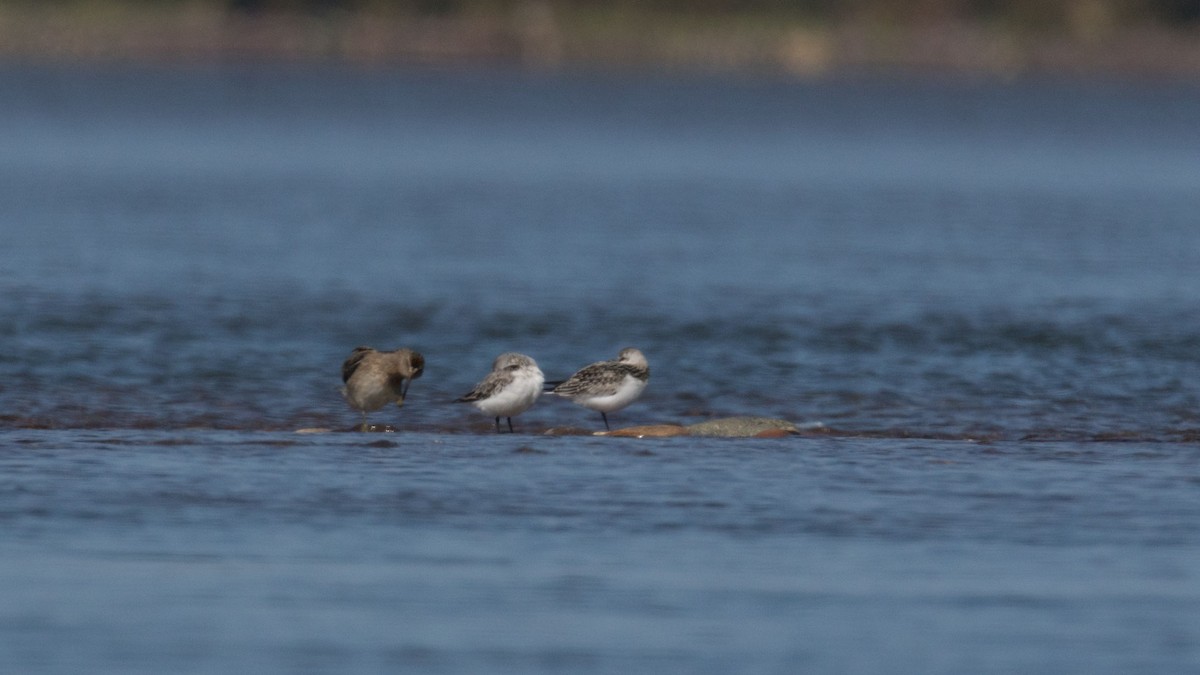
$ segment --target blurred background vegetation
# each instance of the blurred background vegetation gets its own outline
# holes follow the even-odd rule
[[[336,61],[368,65],[425,64],[513,64],[533,68],[641,68],[734,71],[756,70],[811,75],[840,70],[901,69],[979,72],[1005,75],[1048,71],[1200,74],[1200,0],[726,0],[178,0],[0,0],[0,58],[30,60],[121,60],[187,62],[222,60]]]
[[[979,21],[1001,21],[1038,28],[1068,28],[1079,12],[1102,13],[1114,19],[1184,24],[1200,21],[1200,0],[917,0],[910,3],[887,0],[556,0],[548,3],[561,10],[595,13],[607,11],[626,12],[640,11],[675,15],[702,14],[719,16],[755,14],[777,16],[786,14],[812,21],[832,22],[856,15],[867,14],[892,20],[920,21],[948,17],[968,18]],[[522,4],[521,0],[228,0],[228,8],[244,11],[298,11],[307,12],[348,11],[402,11],[441,15],[473,11],[508,12]]]

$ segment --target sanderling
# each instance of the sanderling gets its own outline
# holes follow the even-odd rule
[[[343,394],[351,406],[361,411],[363,417],[362,430],[367,431],[367,412],[379,409],[388,403],[395,402],[399,407],[403,405],[411,381],[421,376],[424,368],[424,358],[420,353],[406,348],[388,352],[382,352],[369,347],[361,346],[356,348],[342,366]]]
[[[531,407],[543,391],[544,375],[532,358],[518,353],[504,353],[495,359],[491,371],[472,391],[456,400],[456,402],[470,402],[485,414],[495,418],[496,429],[500,432],[500,417],[507,417],[510,433],[513,429],[511,417],[518,415]]]
[[[622,409],[638,398],[648,383],[649,373],[648,363],[645,357],[637,348],[626,348],[621,351],[616,360],[599,362],[586,366],[552,389],[552,393],[567,398],[580,405],[601,412],[606,428],[610,427],[605,413]]]

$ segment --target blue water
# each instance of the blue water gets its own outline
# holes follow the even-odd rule
[[[418,672],[914,672],[1200,672],[1200,226],[1200,86],[1176,82],[842,78],[814,81],[665,76],[220,67],[164,69],[0,66],[0,655],[0,671],[37,673]],[[629,439],[542,435],[550,427],[600,428],[595,413],[552,399],[514,419],[517,434],[494,434],[491,419],[449,401],[471,388],[502,350],[530,353],[553,380],[631,345],[648,354],[653,376],[642,399],[610,417],[616,427],[758,414],[794,420],[805,432],[785,439]],[[341,362],[357,344],[421,349],[428,362],[406,405],[371,415],[394,433],[343,433],[359,420],[339,396]]]

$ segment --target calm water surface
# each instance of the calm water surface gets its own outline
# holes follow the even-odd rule
[[[1200,672],[1200,226],[1200,87],[1182,83],[1031,80],[1012,83],[856,78],[809,82],[640,76],[306,70],[282,68],[52,69],[0,67],[0,592],[0,670],[31,673],[424,672]],[[497,436],[479,413],[448,402],[474,385],[502,350],[531,353],[552,380],[632,344],[650,357],[652,382],[640,401],[611,417],[615,424],[690,423],[744,413],[789,418],[807,430],[790,439],[614,439],[542,436],[549,426],[599,427],[595,413],[550,399],[515,420],[518,434]],[[338,394],[340,363],[357,344],[421,349],[429,363],[405,407],[372,414],[392,434],[295,434],[297,428],[349,429],[357,419]]]

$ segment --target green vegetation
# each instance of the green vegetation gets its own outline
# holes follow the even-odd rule
[[[880,22],[922,23],[949,19],[982,23],[1000,23],[1028,29],[1071,31],[1078,28],[1080,22],[1109,21],[1118,24],[1193,26],[1200,22],[1200,0],[922,0],[915,2],[896,2],[892,0],[646,0],[554,0],[546,3],[562,13],[596,14],[600,13],[723,17],[764,16],[831,24],[864,18]],[[242,11],[345,12],[398,12],[423,15],[492,14],[510,13],[530,3],[526,0],[227,0],[226,7]]]
[[[1034,71],[1200,73],[1200,0],[921,0],[903,3],[886,0],[629,0],[153,0],[0,0],[0,58],[59,60],[87,59],[193,61],[218,59],[333,60],[364,64],[410,64],[509,63],[538,68],[585,67],[773,71],[808,75],[847,69],[920,69],[1011,74]]]

